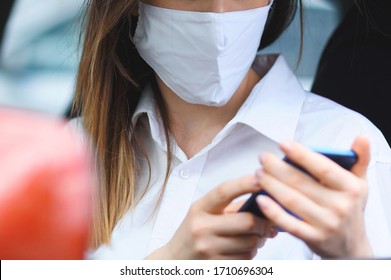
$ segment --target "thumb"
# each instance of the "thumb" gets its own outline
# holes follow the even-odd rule
[[[351,170],[354,174],[360,177],[365,177],[367,168],[370,160],[370,147],[369,140],[366,136],[362,135],[359,135],[355,140],[352,145],[352,150],[357,154],[358,158],[358,160]]]
[[[247,200],[241,200],[239,201],[234,202],[230,203],[227,207],[226,206],[223,212],[226,214],[230,214],[238,212],[239,210],[243,205],[246,201]]]
[[[227,206],[236,198],[240,196],[245,194],[250,193],[257,191],[261,188],[257,182],[254,176],[246,176],[238,179],[226,182],[220,185],[211,191],[205,196],[197,202],[197,206],[207,212],[213,214],[222,213]]]

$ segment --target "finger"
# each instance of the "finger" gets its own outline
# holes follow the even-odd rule
[[[264,195],[259,195],[256,200],[258,205],[267,218],[274,222],[275,224],[286,232],[290,233],[300,239],[304,241],[313,241],[317,233],[318,233],[315,227],[313,227],[305,222],[289,214],[279,205],[275,201],[269,197]]]
[[[260,178],[259,179],[263,189],[268,193],[279,203],[284,207],[300,217],[304,220],[313,225],[322,226],[329,218],[329,213],[326,209],[298,191],[283,183],[267,173],[262,174],[264,175],[259,174]]]
[[[265,235],[264,237],[272,239],[278,236],[279,232],[279,231],[274,224],[273,225],[270,229]]]
[[[225,208],[236,198],[242,195],[254,192],[259,191],[260,187],[255,178],[252,174],[251,176],[247,176],[234,180],[226,182],[217,187],[211,191],[205,196],[195,203],[195,207],[198,209],[202,209],[207,212],[213,214],[218,214],[222,213]]]
[[[358,156],[358,160],[351,170],[352,172],[353,173],[359,177],[364,178],[366,175],[366,171],[369,163],[370,157],[370,147],[369,140],[366,136],[362,135],[361,135],[357,137],[352,145],[352,150],[354,150]]]
[[[226,214],[230,214],[237,213],[239,210],[243,205],[246,201],[247,200],[241,200],[239,201],[234,202],[230,203],[227,207],[226,206],[223,212]]]
[[[320,185],[319,182],[307,174],[292,166],[274,155],[270,154],[262,154],[261,161],[264,168],[257,170],[256,174],[257,180],[264,172],[266,172],[280,181],[285,184],[295,189],[318,204],[323,206],[327,206],[329,202],[328,198],[333,195],[333,191]]]
[[[261,237],[268,236],[273,225],[271,222],[265,219],[261,219],[250,213],[243,212],[222,216],[214,216],[210,217],[210,222],[213,226],[215,234],[222,236],[229,236],[250,235],[255,234],[261,236]]]
[[[266,238],[262,238],[257,235],[249,235],[245,236],[242,236],[232,237],[228,239],[223,239],[224,242],[221,245],[222,250],[222,254],[226,255],[233,254],[241,254],[248,253],[254,251],[255,251],[259,248],[263,247],[265,244],[267,239]]]
[[[246,236],[222,237],[218,237],[211,239],[207,241],[209,243],[204,243],[205,249],[207,251],[211,252],[206,254],[214,254],[212,253],[223,255],[232,255],[243,254],[251,252],[263,246],[266,242],[266,238],[262,238],[257,235],[244,235]]]
[[[281,144],[280,146],[282,150],[286,155],[289,158],[294,162],[301,166],[305,169],[315,178],[320,181],[324,185],[330,188],[338,190],[345,190],[347,186],[351,185],[355,183],[355,176],[353,176],[351,172],[347,171],[332,160],[321,154],[310,150],[297,143],[293,141],[289,141]]]
[[[272,222],[268,220],[263,218],[259,218],[254,215],[252,215],[261,221],[264,225],[264,230],[262,236],[268,238],[275,238],[278,234],[279,233],[275,226]],[[247,200],[244,200],[233,203],[232,203],[225,208],[224,213],[227,214],[234,214],[238,213],[238,211],[246,201]]]

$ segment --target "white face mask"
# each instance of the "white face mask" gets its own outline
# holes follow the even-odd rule
[[[255,58],[261,39],[272,1],[268,6],[249,10],[220,13],[179,11],[152,6],[139,1],[139,15],[138,24],[133,41],[141,56],[154,70],[163,82],[180,97],[188,103],[215,106],[223,106],[230,100],[248,72]]]

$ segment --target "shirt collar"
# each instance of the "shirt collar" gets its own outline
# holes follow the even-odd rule
[[[135,111],[132,118],[132,122],[134,126],[136,125],[140,117],[145,113],[149,116],[152,117],[156,118],[156,113],[157,115],[155,100],[153,96],[153,92],[151,87],[148,83],[143,91]]]
[[[260,74],[267,72],[253,90],[249,97],[239,111],[236,117],[236,122],[246,124],[267,137],[277,142],[280,142],[285,140],[294,138],[295,133],[306,94],[300,83],[290,69],[282,55],[260,55],[256,57],[253,65],[253,69]]]
[[[160,117],[160,114],[158,110],[154,96],[153,90],[150,84],[147,84],[143,91],[135,111],[132,118],[132,123],[135,128],[137,124],[144,114],[148,118],[149,122],[150,130],[152,138],[156,140],[161,147],[165,150],[166,148],[166,142],[164,130],[162,121]]]

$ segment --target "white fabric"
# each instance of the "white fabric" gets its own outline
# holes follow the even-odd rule
[[[152,165],[152,179],[150,189],[133,213],[130,210],[115,228],[110,246],[102,246],[88,255],[90,259],[141,259],[170,240],[172,236],[182,221],[193,202],[224,181],[253,173],[259,166],[257,158],[260,153],[267,151],[281,155],[277,146],[280,141],[293,139],[310,146],[348,149],[356,135],[363,133],[370,137],[372,157],[368,173],[369,187],[369,195],[366,211],[366,225],[372,247],[377,257],[391,257],[391,151],[380,131],[370,122],[361,115],[320,96],[304,91],[281,55],[264,78],[258,83],[245,103],[236,115],[205,149],[189,160],[178,146],[174,147],[175,160],[162,203],[156,215],[150,217],[165,176],[166,152],[164,135],[159,116],[156,114],[151,91],[147,88],[139,104],[134,120],[138,119],[138,133],[142,134]],[[266,245],[257,254],[256,259],[311,259],[317,257],[303,242],[286,233],[280,233],[275,239],[267,241]],[[253,66],[256,71],[264,72],[267,64],[273,61],[273,56],[258,56]],[[141,172],[140,184],[138,188],[140,193],[147,180],[148,170],[145,165]]]
[[[189,103],[216,106],[223,106],[230,100],[250,68],[258,49],[272,1],[264,7],[248,10],[220,13],[183,11],[161,8],[139,2],[139,18],[134,38],[134,42],[140,54],[144,59],[155,71],[164,83],[180,97]]]

